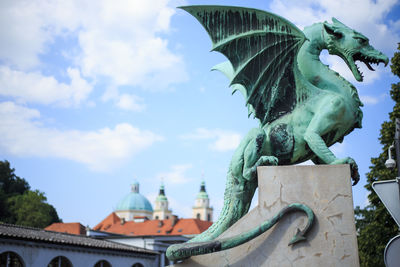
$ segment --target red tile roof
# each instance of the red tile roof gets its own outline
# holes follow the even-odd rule
[[[86,235],[86,229],[82,224],[78,223],[53,223],[45,228],[44,230],[57,232],[73,234],[78,235]]]
[[[206,230],[213,222],[204,221],[197,219],[178,219],[177,217],[173,217],[169,219],[161,220],[148,220],[141,222],[137,222],[131,221],[123,222],[118,218],[118,222],[110,223],[111,217],[115,219],[114,216],[119,217],[114,213],[112,213],[105,219],[103,221],[93,228],[93,230],[102,231],[119,234],[128,235],[140,236],[153,235],[192,235],[199,234]]]
[[[121,222],[121,219],[116,215],[117,214],[113,212],[102,221],[93,228],[93,230],[105,231],[110,227],[113,225]]]

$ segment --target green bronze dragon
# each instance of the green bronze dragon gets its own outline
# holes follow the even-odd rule
[[[327,148],[337,142],[342,142],[343,138],[356,128],[361,128],[362,112],[360,108],[362,105],[355,87],[320,61],[319,57],[322,50],[327,49],[329,54],[341,57],[350,69],[357,81],[363,81],[363,76],[354,62],[361,61],[372,71],[371,63],[388,65],[388,58],[369,44],[368,38],[332,17],[332,23],[325,22],[313,24],[302,31],[285,19],[269,12],[249,8],[225,6],[188,6],[181,8],[195,17],[207,31],[212,41],[212,50],[224,54],[229,61],[217,65],[214,69],[221,71],[229,78],[234,92],[239,91],[244,95],[249,113],[259,119],[260,127],[251,130],[241,142],[234,154],[228,170],[223,209],[219,218],[210,228],[187,243],[173,245],[168,248],[167,255],[170,260],[179,260],[195,255],[204,254],[229,248],[239,245],[262,233],[278,221],[277,216],[255,229],[230,239],[216,240],[221,234],[248,212],[257,185],[257,166],[297,164],[311,159],[315,164],[350,164],[353,186],[360,180],[356,162],[350,157],[339,159]],[[290,210],[301,210],[305,212],[312,224],[313,215],[307,206],[299,204],[291,204],[281,212],[278,218]],[[296,235],[292,243],[303,240],[309,225]]]

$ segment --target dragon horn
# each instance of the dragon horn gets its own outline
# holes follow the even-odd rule
[[[338,24],[342,26],[347,27],[347,26],[338,20],[336,18],[332,17],[332,21],[334,24]]]

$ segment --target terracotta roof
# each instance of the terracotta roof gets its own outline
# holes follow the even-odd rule
[[[173,218],[162,220],[148,220],[141,222],[136,222],[132,221],[122,222],[119,220],[118,222],[111,225],[108,224],[104,227],[102,227],[101,223],[92,229],[94,230],[103,231],[113,233],[125,235],[141,236],[154,235],[194,235],[199,234],[206,230],[213,222],[204,221],[197,219],[179,219],[175,217],[171,217]],[[105,222],[112,214],[102,221]]]
[[[136,252],[148,254],[157,254],[157,252],[137,247],[122,244],[103,240],[96,239],[88,237],[49,231],[37,228],[20,226],[8,224],[0,223],[0,238],[8,238],[25,240],[29,240],[37,242],[43,242],[57,244],[77,246],[112,250],[132,252]]]
[[[82,224],[78,223],[54,223],[49,226],[46,227],[45,230],[57,232],[73,234],[78,235],[86,235],[86,229]]]
[[[105,231],[110,227],[113,225],[121,222],[121,219],[117,216],[115,212],[113,212],[102,221],[93,228],[93,230]]]

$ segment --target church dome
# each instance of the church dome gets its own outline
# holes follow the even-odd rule
[[[132,186],[132,188],[131,192],[119,201],[115,209],[115,211],[140,210],[152,212],[153,212],[153,210],[152,206],[148,200],[144,196],[139,193],[139,183],[135,182]]]
[[[165,189],[163,184],[161,184],[159,192],[159,194],[156,199],[156,201],[160,202],[164,202],[168,201],[168,200],[165,194]]]
[[[205,182],[203,181],[202,180],[200,188],[200,192],[197,195],[197,199],[209,199],[208,195],[205,188]]]

